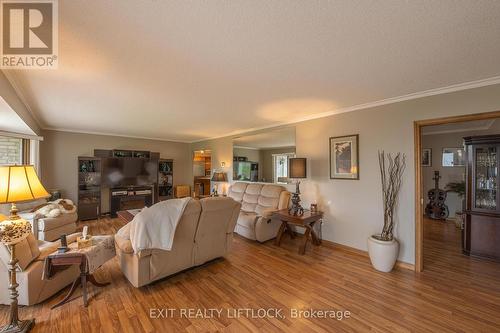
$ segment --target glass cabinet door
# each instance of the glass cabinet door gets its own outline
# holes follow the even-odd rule
[[[474,206],[480,209],[493,210],[497,210],[497,183],[498,179],[497,158],[497,147],[477,147],[475,150],[475,172],[474,177],[475,181],[474,188]]]

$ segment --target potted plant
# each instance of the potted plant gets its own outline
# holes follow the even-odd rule
[[[460,181],[462,182],[451,182],[447,184],[445,188],[446,188],[447,192],[452,192],[457,193],[458,196],[461,200],[461,210],[455,212],[455,223],[457,228],[463,228],[465,201],[464,202],[466,189],[465,181]]]
[[[383,151],[379,153],[379,162],[381,177],[383,199],[384,221],[383,228],[381,234],[372,235],[368,240],[368,251],[371,262],[374,268],[383,272],[390,272],[393,268],[399,255],[399,243],[394,237],[393,233],[395,222],[395,211],[398,201],[398,197],[402,183],[402,176],[406,167],[406,159],[404,154],[398,153],[394,155],[386,154]]]

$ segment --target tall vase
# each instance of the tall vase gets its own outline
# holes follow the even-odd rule
[[[372,265],[376,270],[384,272],[390,272],[393,268],[397,260],[399,252],[399,244],[397,240],[387,241],[380,240],[372,236],[368,238],[368,249],[369,255]]]

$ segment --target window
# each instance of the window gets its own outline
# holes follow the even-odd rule
[[[4,165],[23,164],[23,139],[19,138],[12,137],[0,136],[0,165]]]
[[[287,183],[288,179],[288,159],[293,157],[296,155],[293,153],[286,153],[282,154],[273,154],[273,181],[276,183]]]

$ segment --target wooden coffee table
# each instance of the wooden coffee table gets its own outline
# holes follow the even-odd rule
[[[304,235],[304,239],[302,244],[299,248],[299,254],[303,255],[305,252],[306,246],[310,236],[314,245],[318,246],[321,244],[321,240],[316,233],[314,229],[314,225],[323,218],[323,212],[312,212],[309,210],[304,210],[304,215],[293,215],[289,214],[287,208],[273,213],[272,218],[275,219],[279,219],[282,223],[274,243],[279,247],[283,236],[287,232],[293,239],[295,235],[294,231],[289,226],[298,226],[306,229]]]
[[[131,210],[117,211],[117,216],[123,221],[126,223],[128,223],[132,221],[135,216],[136,215],[142,210],[140,209],[135,209]]]

